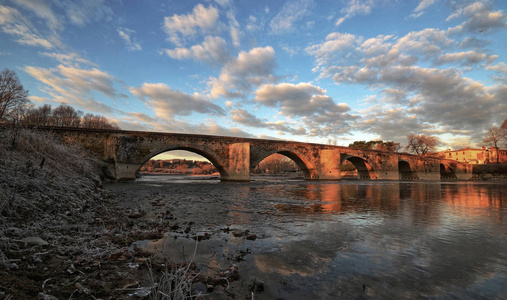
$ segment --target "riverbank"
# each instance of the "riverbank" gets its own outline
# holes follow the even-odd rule
[[[147,297],[153,284],[149,279],[148,261],[155,276],[162,275],[169,261],[156,258],[132,246],[133,241],[159,239],[167,229],[170,212],[166,211],[166,218],[154,219],[148,217],[145,210],[140,206],[126,204],[123,199],[103,189],[100,178],[101,162],[96,160],[80,148],[62,144],[58,139],[50,134],[35,133],[24,129],[19,128],[0,132],[0,235],[0,299],[95,299],[99,298],[130,299],[129,294],[139,293],[139,298]],[[192,276],[196,268],[190,268],[185,276]]]
[[[485,165],[473,165],[473,176],[471,180],[490,181],[507,181],[507,164],[489,164]]]

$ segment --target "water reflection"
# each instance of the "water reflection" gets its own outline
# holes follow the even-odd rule
[[[227,184],[202,183],[150,186],[150,193],[155,188],[165,195],[168,206],[178,217],[180,222],[193,221],[200,230],[212,233],[212,239],[200,242],[199,249],[201,265],[211,261],[213,269],[232,263],[228,258],[239,250],[250,249],[245,261],[238,262],[244,283],[254,276],[266,282],[264,293],[257,295],[256,299],[347,299],[368,298],[372,299],[457,298],[473,299],[478,298],[498,299],[507,298],[507,187],[503,184],[398,182],[344,182],[319,182],[266,182]],[[175,239],[171,237],[151,244],[175,259],[182,244],[192,242],[181,238]],[[254,241],[234,237],[219,230],[226,226],[243,230],[248,229],[257,234],[258,239]],[[235,286],[234,297],[250,299],[247,284]],[[212,299],[231,299],[227,294],[212,294]],[[143,186],[139,185],[135,192],[142,194]]]

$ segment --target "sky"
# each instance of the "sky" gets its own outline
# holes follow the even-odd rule
[[[413,133],[437,136],[442,141],[441,150],[480,146],[486,131],[492,126],[499,126],[507,116],[507,1],[405,0],[288,0],[284,1],[218,0],[201,1],[117,0],[60,1],[56,0],[1,0],[0,5],[0,69],[9,68],[16,72],[35,106],[50,104],[54,107],[64,103],[86,112],[103,115],[117,123],[121,129],[289,140],[346,146],[354,141],[383,140],[407,144],[407,135]]]

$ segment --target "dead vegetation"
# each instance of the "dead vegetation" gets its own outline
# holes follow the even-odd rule
[[[7,129],[0,127],[0,209],[0,299],[130,299],[134,297],[145,299],[177,299],[184,296],[186,300],[203,298],[192,289],[195,282],[200,282],[208,291],[240,279],[236,265],[214,276],[200,276],[195,264],[183,262],[179,265],[153,260],[152,254],[134,246],[135,241],[161,238],[168,229],[182,231],[171,212],[155,201],[151,205],[161,210],[160,216],[148,217],[144,207],[139,203],[124,205],[124,195],[102,190],[99,176],[101,162],[88,155],[83,149],[63,144],[54,135],[19,128]],[[191,230],[190,222],[184,232],[199,239]],[[154,261],[148,266],[147,261]]]
[[[0,298],[26,299],[33,298],[54,299],[58,298],[89,299],[104,297],[119,293],[118,288],[131,285],[139,275],[134,272],[123,274],[118,270],[130,269],[129,265],[146,255],[138,250],[128,251],[128,246],[137,238],[156,227],[141,221],[134,223],[131,217],[133,208],[119,208],[109,194],[100,189],[99,171],[102,164],[80,148],[63,144],[52,134],[31,131],[22,128],[8,129],[3,128],[0,135],[0,219]]]

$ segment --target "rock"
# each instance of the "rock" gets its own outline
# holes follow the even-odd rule
[[[134,211],[129,214],[128,215],[129,218],[135,219],[140,218],[146,214],[146,211],[142,210],[138,210]]]
[[[141,238],[143,240],[153,240],[162,238],[163,236],[160,232],[154,231],[150,231],[142,233]]]
[[[207,292],[208,292],[208,286],[205,284],[201,282],[196,282],[198,283],[193,284],[193,287],[197,295],[198,294],[200,293],[203,294]]]
[[[49,243],[41,238],[39,237],[27,237],[20,240],[27,246],[44,246],[49,245]]]
[[[233,231],[233,236],[236,237],[242,237],[244,236],[246,232],[241,230],[236,229],[236,230]]]
[[[252,241],[257,239],[257,238],[256,234],[250,234],[245,238],[248,240],[252,240]]]

